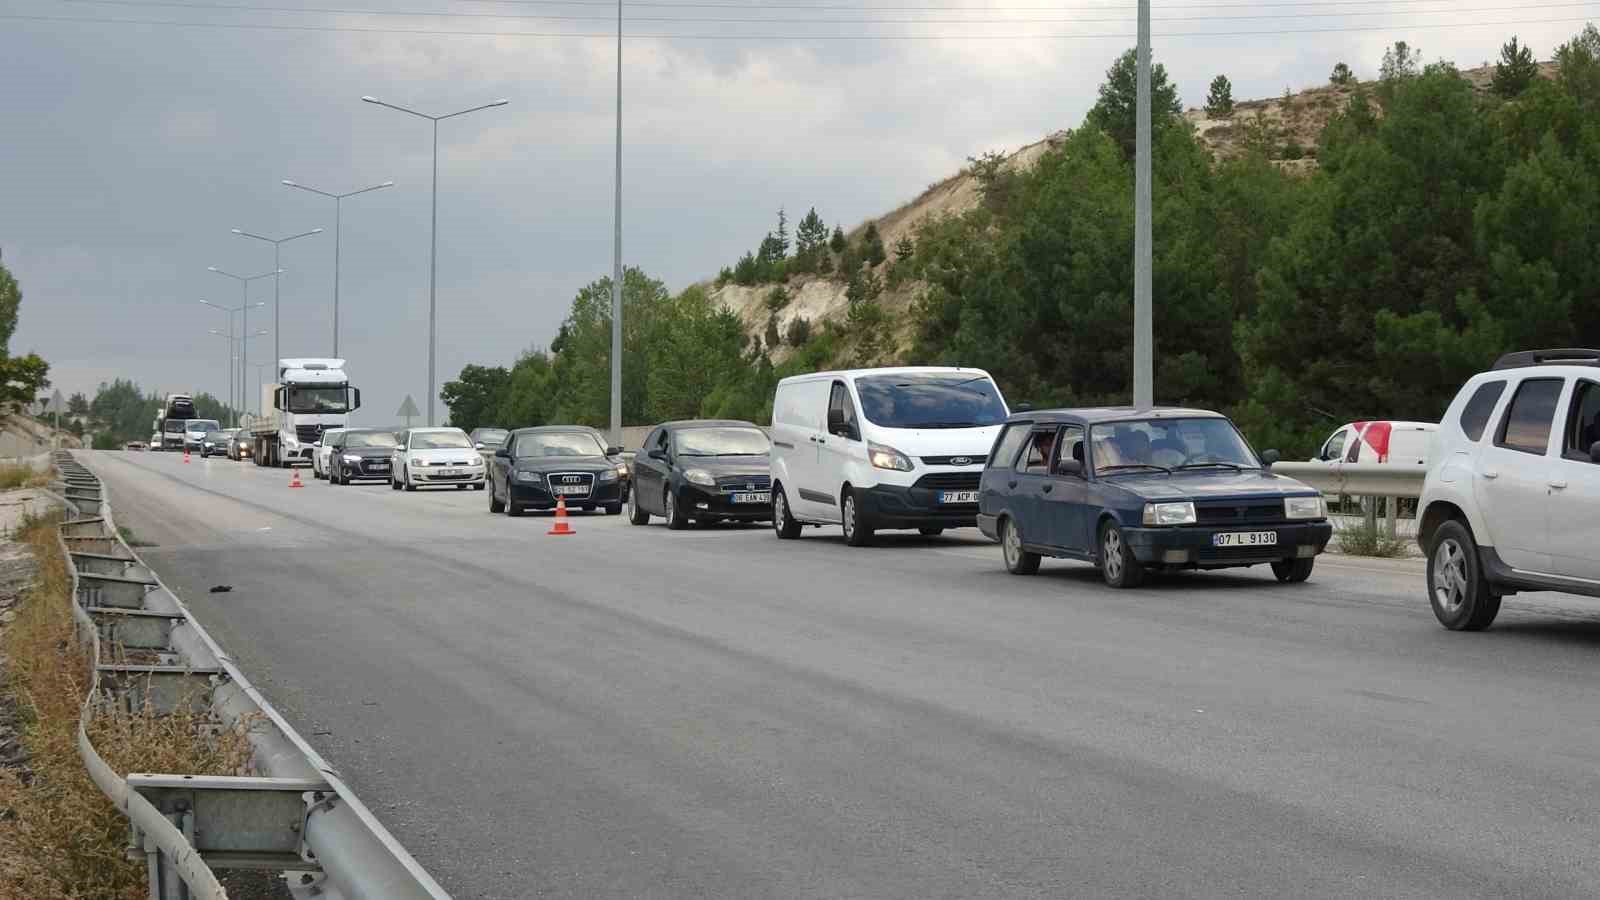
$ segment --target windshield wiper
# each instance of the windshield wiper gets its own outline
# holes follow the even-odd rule
[[[1246,468],[1234,463],[1222,461],[1210,461],[1212,462],[1188,463],[1177,466],[1177,470],[1181,470],[1210,467],[1226,467],[1238,471]]]
[[[891,427],[914,428],[956,428],[979,427],[977,423],[969,422],[929,422]]]
[[[1130,464],[1120,464],[1100,467],[1099,471],[1103,473],[1120,470],[1139,469],[1155,469],[1170,474],[1172,470],[1166,467],[1154,464],[1144,463],[1132,463]]]

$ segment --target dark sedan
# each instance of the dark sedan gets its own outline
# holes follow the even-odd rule
[[[571,505],[589,512],[601,507],[612,515],[621,514],[623,501],[622,478],[615,456],[621,450],[605,445],[594,429],[577,426],[547,426],[514,430],[508,434],[504,445],[495,452],[488,470],[489,512],[518,516],[528,509],[552,510],[562,498]]]
[[[725,520],[755,522],[772,520],[770,443],[765,433],[751,423],[739,421],[693,420],[665,423],[651,431],[633,462],[633,488],[629,496],[630,520],[635,525],[647,525],[652,514],[664,517],[670,529],[683,529],[692,521],[702,524]]]
[[[1227,417],[1205,410],[1108,408],[1027,412],[1012,416],[996,441],[981,481],[977,524],[983,533],[1001,543],[1007,569],[1015,574],[1034,574],[1043,556],[1096,562],[1109,586],[1136,587],[1150,570],[1211,569],[1268,564],[1280,582],[1306,581],[1332,533],[1321,494],[1300,482],[1270,473],[1275,450],[1257,456]]]
[[[387,481],[391,479],[392,454],[398,443],[393,432],[374,429],[347,430],[333,436],[328,461],[327,484],[332,485],[348,485],[357,480],[380,479]]]

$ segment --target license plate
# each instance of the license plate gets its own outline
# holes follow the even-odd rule
[[[580,496],[589,494],[589,487],[582,485],[555,485],[551,488],[553,493],[559,495],[578,495]]]
[[[1213,535],[1213,544],[1217,547],[1239,547],[1272,546],[1277,544],[1277,533],[1272,531],[1263,532],[1238,532],[1218,533]]]
[[[388,463],[375,463],[370,465],[370,468],[376,471],[386,471],[390,468]]]
[[[969,504],[978,502],[978,491],[945,491],[938,494],[938,502],[942,504]]]
[[[447,468],[436,470],[435,475],[442,477],[448,477],[458,475],[458,470]]]
[[[737,504],[764,504],[771,503],[771,492],[757,492],[755,493],[738,493],[731,495],[731,502]]]

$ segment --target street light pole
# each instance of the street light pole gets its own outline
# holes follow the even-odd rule
[[[493,107],[506,105],[509,101],[504,99],[442,115],[434,116],[383,101],[371,96],[362,96],[361,101],[392,109],[431,121],[433,125],[432,144],[432,198],[430,252],[429,331],[427,421],[429,426],[435,425],[434,410],[436,390],[435,364],[436,360],[436,279],[437,231],[438,123],[442,120]]]
[[[248,333],[248,309],[251,305],[248,301],[248,287],[250,282],[259,279],[280,274],[281,270],[250,276],[242,276],[213,267],[208,267],[208,271],[233,279],[241,283],[241,308],[244,309],[242,330]],[[247,386],[247,362],[246,352],[242,349],[241,354],[239,386],[242,406]],[[259,302],[253,306],[261,306],[265,304]]]
[[[342,200],[349,197],[393,186],[395,182],[391,181],[357,190],[341,193],[331,193],[301,184],[291,180],[283,180],[281,184],[334,199],[336,210],[335,245],[335,260],[333,298],[333,357],[339,357],[339,308],[340,286],[340,250],[342,226]]]
[[[1151,95],[1150,0],[1138,0],[1137,89],[1134,296],[1134,350],[1133,401],[1136,409],[1147,410],[1153,406],[1152,238],[1151,145]]]
[[[233,323],[233,310],[228,310],[202,300],[200,302],[214,307],[228,314],[228,329],[226,333],[211,328],[208,333],[223,336],[228,339],[228,346],[227,367],[228,396],[226,407],[231,409],[235,402],[235,367]],[[232,424],[237,425],[235,410],[235,420]]]
[[[610,423],[613,443],[617,446],[623,445],[622,397],[621,382],[622,360],[622,283],[623,279],[621,217],[622,213],[621,194],[622,166],[622,43],[623,11],[622,0],[617,1],[617,76],[616,99],[614,203],[614,262],[611,295],[612,314]]]
[[[281,245],[290,241],[322,233],[323,228],[316,228],[309,231],[280,238],[272,238],[234,228],[231,232],[237,235],[270,243],[274,246],[274,329],[274,360],[281,359],[278,339],[281,334],[281,321],[279,299],[279,276],[282,272],[280,258]]]

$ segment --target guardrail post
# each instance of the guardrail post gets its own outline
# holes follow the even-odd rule
[[[1376,496],[1368,496],[1363,498],[1366,529],[1371,533],[1376,534],[1377,528],[1377,507],[1379,498]]]
[[[1386,513],[1386,525],[1387,537],[1391,540],[1396,539],[1397,529],[1397,522],[1398,498],[1393,496],[1385,497]]]

